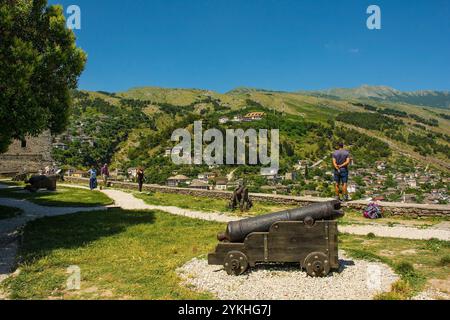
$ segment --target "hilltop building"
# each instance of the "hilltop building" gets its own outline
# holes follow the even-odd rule
[[[68,150],[68,148],[67,144],[60,142],[56,142],[52,144],[53,148],[63,150]]]
[[[238,123],[243,121],[243,117],[240,115],[236,115],[238,116],[234,116],[232,121],[235,122],[237,122]]]
[[[187,183],[191,180],[186,176],[182,175],[178,175],[168,178],[167,183],[168,186],[171,187],[177,187],[182,183]]]
[[[205,172],[207,173],[202,173],[198,175],[198,179],[201,180],[207,181],[211,179],[213,179],[217,177],[217,174],[213,172]]]
[[[206,182],[202,180],[193,180],[189,187],[190,188],[204,190],[209,190],[209,184]]]
[[[219,119],[219,123],[222,124],[226,124],[231,120],[227,117],[222,117]]]
[[[129,168],[127,171],[128,176],[133,179],[134,179],[138,176],[137,175],[138,168]]]
[[[251,112],[244,116],[244,121],[257,121],[262,120],[265,115],[265,113],[263,112]]]
[[[178,155],[182,153],[183,149],[182,147],[178,147],[170,148],[170,147],[165,149],[164,157],[171,157],[172,154]]]
[[[218,178],[216,179],[215,190],[217,190],[226,191],[228,187],[228,179],[226,178]]]
[[[289,180],[293,181],[297,180],[298,176],[298,173],[296,172],[287,172],[285,175],[285,180]]]
[[[265,177],[266,178],[268,182],[274,183],[280,179],[280,177],[278,174],[278,169],[270,168],[262,168],[261,171],[261,176]]]

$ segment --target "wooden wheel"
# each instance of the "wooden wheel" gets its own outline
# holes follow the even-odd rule
[[[249,264],[248,265],[248,260],[245,254],[239,251],[230,251],[226,256],[224,262],[224,268],[228,274],[229,275],[233,275],[238,276],[243,274],[248,268]]]
[[[313,252],[306,257],[304,264],[304,266],[306,270],[308,275],[312,277],[324,277],[328,275],[330,271],[330,264],[328,258],[324,253],[318,252]]]

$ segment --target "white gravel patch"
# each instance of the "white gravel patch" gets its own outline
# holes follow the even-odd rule
[[[448,293],[442,292],[438,290],[431,288],[423,292],[412,298],[412,300],[450,300],[450,294]]]
[[[297,267],[277,265],[267,266],[260,265],[238,277],[228,275],[221,266],[209,266],[206,260],[195,258],[176,271],[183,280],[183,284],[198,291],[205,291],[213,293],[219,300],[372,300],[375,295],[384,292],[389,292],[392,284],[400,278],[385,264],[348,259],[341,254],[341,267],[339,271],[331,273],[327,278],[311,278]]]

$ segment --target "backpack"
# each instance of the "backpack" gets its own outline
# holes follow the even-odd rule
[[[375,203],[369,203],[369,204],[365,210],[364,211],[364,217],[370,219],[379,219],[383,217],[382,213],[382,209],[379,204]]]

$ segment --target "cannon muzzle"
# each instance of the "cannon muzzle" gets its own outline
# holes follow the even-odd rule
[[[320,203],[318,203],[305,207],[292,209],[266,215],[251,218],[243,220],[230,222],[227,227],[226,232],[218,234],[218,241],[243,242],[249,233],[258,232],[268,232],[270,228],[274,223],[282,221],[303,221],[306,223],[311,224],[318,220],[334,220],[345,215],[341,209],[341,204],[338,200]]]

